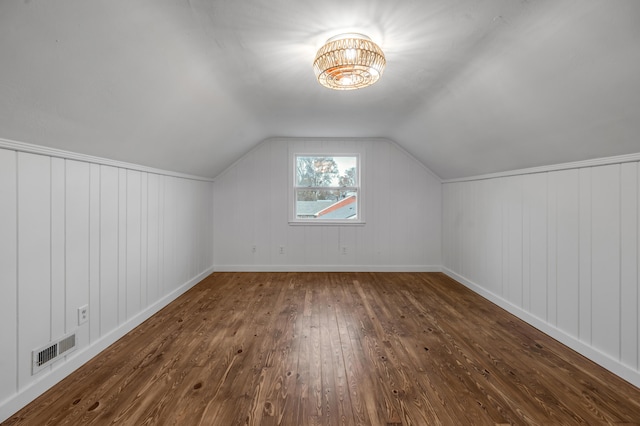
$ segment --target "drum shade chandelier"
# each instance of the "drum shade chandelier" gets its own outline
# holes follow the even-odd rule
[[[328,88],[338,90],[351,90],[366,87],[375,83],[381,76],[386,64],[384,54],[378,45],[373,42],[369,37],[356,33],[347,33],[332,37],[318,50],[313,65],[315,73],[319,83]]]

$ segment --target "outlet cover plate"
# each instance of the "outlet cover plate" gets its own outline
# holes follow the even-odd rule
[[[82,325],[88,321],[88,305],[85,305],[78,308],[78,325]]]

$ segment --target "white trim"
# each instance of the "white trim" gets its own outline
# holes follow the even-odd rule
[[[563,344],[590,359],[596,363],[637,387],[640,387],[640,372],[636,371],[631,368],[626,366],[619,361],[599,351],[526,311],[503,298],[489,291],[473,282],[443,266],[442,272],[481,296],[519,318]]]
[[[442,267],[437,265],[217,265],[213,267],[215,272],[442,272]]]
[[[318,219],[296,219],[294,220],[289,220],[288,224],[292,226],[334,226],[338,225],[343,226],[362,226],[367,225],[365,221],[352,220],[348,219],[324,219],[326,220]]]
[[[521,175],[543,173],[553,171],[566,170],[590,167],[640,161],[640,153],[592,159],[588,160],[536,167],[515,170],[481,175],[459,178],[442,180],[442,183],[452,183],[469,181],[482,180]]]
[[[133,170],[150,173],[194,180],[214,182],[212,178],[203,177],[164,170],[125,162],[114,160],[83,154],[37,145],[9,140],[0,138],[0,148],[16,151],[44,155],[59,158],[82,161],[89,163],[112,166],[124,169]]]
[[[342,149],[338,146],[327,148],[316,148],[309,150],[297,147],[295,143],[288,146],[289,165],[288,176],[288,203],[289,205],[288,224],[293,226],[300,225],[341,225],[345,226],[358,225],[365,225],[365,215],[363,207],[365,202],[365,190],[366,182],[363,182],[362,177],[364,174],[366,158],[366,149],[353,150],[352,148]],[[296,191],[305,188],[296,186],[297,160],[298,156],[311,157],[356,157],[357,187],[357,208],[356,219],[300,219],[296,217]],[[326,190],[340,190],[340,187],[327,187]],[[340,142],[342,139],[336,138],[332,143]]]
[[[90,345],[81,349],[80,348],[67,357],[65,361],[60,360],[53,365],[51,373],[43,375],[42,379],[34,382],[0,403],[0,422],[4,421],[49,389],[111,345],[194,286],[213,272],[213,266],[209,268],[160,299]]]

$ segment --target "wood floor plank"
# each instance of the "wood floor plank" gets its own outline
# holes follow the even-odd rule
[[[371,395],[367,391],[371,386],[370,382],[366,380],[369,376],[365,374],[358,360],[359,354],[354,348],[354,344],[359,346],[359,342],[354,342],[351,337],[346,319],[348,317],[349,307],[344,305],[349,301],[342,291],[342,286],[338,289],[342,302],[336,305],[336,319],[346,378],[353,416],[353,424],[360,425],[372,424],[370,412],[375,410],[375,401],[372,399],[366,399],[365,395]]]
[[[307,416],[304,417],[306,424],[325,424],[323,413],[322,378],[321,337],[320,330],[320,293],[321,289],[314,285],[312,296],[313,305],[312,303],[309,331],[309,356],[310,360],[309,379],[309,396],[307,410]]]
[[[138,425],[142,424],[209,425],[316,425],[587,424],[640,424],[640,390],[494,305],[441,273],[214,273],[3,423],[7,425]]]
[[[341,302],[340,296],[338,290],[340,286],[336,281],[336,274],[327,274],[328,297],[326,301],[326,309],[325,322],[326,326],[322,328],[323,336],[325,347],[323,351],[331,363],[331,370],[326,371],[326,377],[327,386],[324,390],[325,394],[333,396],[337,409],[337,417],[339,424],[347,424],[351,425],[355,423],[353,411],[353,406],[346,375],[345,361],[342,342],[337,320],[337,316],[336,309]]]

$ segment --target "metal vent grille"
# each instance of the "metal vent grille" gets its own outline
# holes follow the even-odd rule
[[[58,356],[58,346],[59,345],[55,344],[38,352],[37,357],[36,365],[38,367],[42,366],[51,360]]]
[[[51,363],[63,354],[76,348],[76,338],[75,334],[71,334],[60,339],[41,348],[32,351],[32,375],[35,374]]]
[[[73,334],[61,340],[58,345],[58,350],[60,355],[75,347],[75,334]]]

